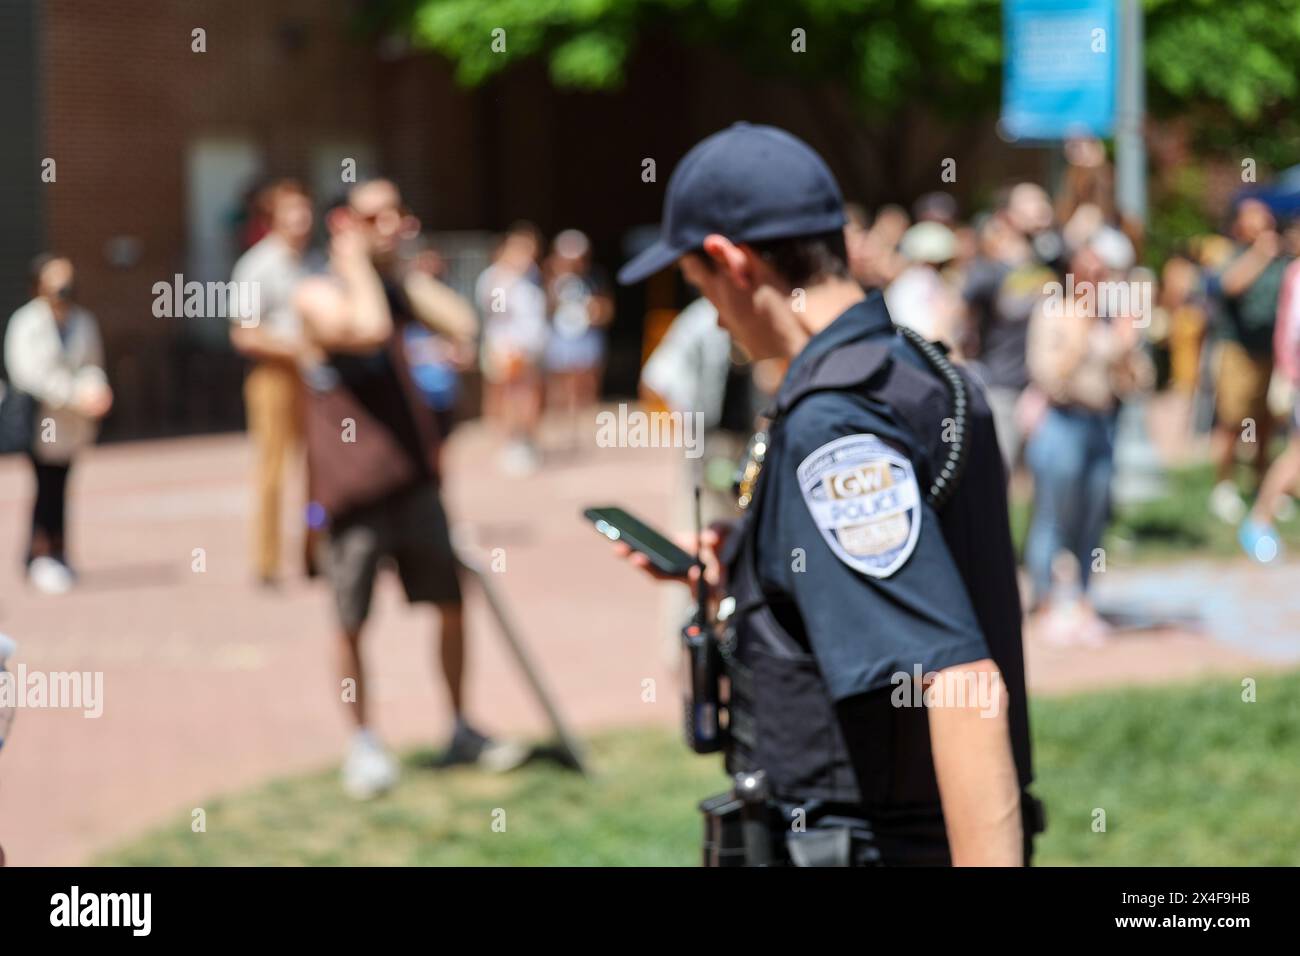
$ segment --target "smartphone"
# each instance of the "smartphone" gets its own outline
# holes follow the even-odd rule
[[[583,515],[593,523],[597,531],[612,541],[623,541],[633,550],[645,555],[653,567],[664,574],[685,578],[695,563],[693,556],[621,508],[608,506],[587,508]]]

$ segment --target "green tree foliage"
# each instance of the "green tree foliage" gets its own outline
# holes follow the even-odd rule
[[[1188,124],[1194,134],[1193,143],[1199,153],[1239,160],[1243,155],[1255,158],[1262,169],[1288,167],[1300,160],[1300,127],[1294,109],[1300,87],[1300,0],[1146,0],[1147,18],[1146,62],[1151,113],[1159,117],[1178,117]]]
[[[864,108],[884,112],[919,97],[937,108],[995,102],[1000,73],[1000,0],[392,0],[386,9],[386,24],[408,30],[417,45],[439,52],[455,63],[458,81],[475,86],[522,59],[544,58],[556,86],[590,90],[618,89],[639,38],[653,34],[726,53],[757,73],[787,75],[812,81],[831,80],[845,84]],[[804,30],[805,52],[793,52],[794,30]],[[504,52],[493,46],[493,30],[504,30]]]
[[[1251,124],[1295,100],[1300,84],[1300,0],[1146,0],[1147,24],[1146,65],[1153,109],[1163,112],[1183,111],[1189,107],[1217,106],[1242,123]]]
[[[941,111],[995,108],[999,96],[1002,58],[1001,0],[389,0],[371,8],[374,23],[408,32],[418,45],[441,53],[455,64],[458,81],[476,86],[522,59],[543,58],[557,87],[593,90],[618,89],[639,37],[668,35],[736,57],[752,71],[843,83],[863,109],[880,115],[918,101]],[[1300,89],[1300,0],[1146,0],[1147,70],[1151,109],[1158,115],[1194,115],[1214,133],[1239,138],[1280,118]],[[792,30],[806,31],[806,53],[792,54]],[[493,30],[504,30],[504,51],[493,49]]]

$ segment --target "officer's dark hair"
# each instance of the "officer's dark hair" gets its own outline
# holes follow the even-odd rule
[[[746,242],[778,275],[793,287],[802,287],[830,278],[845,278],[849,277],[848,258],[843,230],[837,229],[828,232],[787,238]],[[711,257],[699,249],[696,255],[711,272],[715,266]]]
[[[843,230],[837,229],[826,233],[748,243],[779,275],[793,286],[800,287],[831,278],[846,278],[849,274],[847,253]]]

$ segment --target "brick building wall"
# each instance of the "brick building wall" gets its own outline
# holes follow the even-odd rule
[[[57,161],[58,181],[43,190],[46,244],[72,257],[78,268],[80,295],[102,324],[118,406],[108,424],[107,433],[145,435],[238,425],[240,365],[222,344],[221,319],[159,319],[152,314],[153,284],[192,270],[188,170],[195,142],[226,138],[260,155],[263,175],[310,177],[313,146],[331,142],[378,142],[373,104],[378,83],[375,58],[348,34],[346,5],[308,0],[230,0],[220,3],[167,0],[137,0],[129,5],[45,0],[41,43],[44,151]],[[206,52],[193,52],[191,30],[206,30]]]
[[[42,242],[41,192],[38,187],[41,152],[40,119],[41,105],[38,92],[40,19],[38,4],[31,0],[0,0],[0,135],[4,140],[0,153],[0,327],[28,292],[26,263]]]
[[[701,136],[740,118],[786,125],[824,151],[850,197],[873,204],[936,189],[939,160],[950,154],[959,157],[958,195],[968,196],[975,185],[1043,171],[1042,155],[997,143],[986,117],[957,130],[918,118],[904,130],[869,130],[833,92],[748,76],[713,52],[682,48],[667,38],[647,38],[629,68],[627,84],[614,95],[554,91],[541,64],[523,64],[475,91],[457,87],[448,64],[357,33],[351,22],[359,0],[133,0],[128,4],[72,0],[0,0],[0,24],[38,38],[35,44],[0,39],[0,67],[11,79],[0,113],[14,144],[2,158],[16,178],[0,184],[0,209],[12,225],[0,237],[0,322],[21,302],[23,265],[40,247],[61,250],[77,263],[80,298],[100,319],[117,400],[105,437],[141,437],[241,426],[241,361],[229,350],[222,319],[160,319],[152,316],[153,285],[180,272],[188,279],[222,279],[237,249],[235,183],[292,174],[317,187],[320,201],[341,187],[338,160],[351,152],[399,180],[412,207],[431,230],[496,230],[521,217],[535,220],[547,234],[575,225],[592,235],[598,260],[612,270],[624,257],[627,231],[656,220],[672,164]],[[607,385],[620,394],[634,391],[646,306],[645,290],[620,291]],[[39,182],[39,156],[57,162],[57,183]],[[640,162],[655,157],[659,182],[642,183]],[[193,29],[206,30],[206,53],[191,51]],[[890,136],[889,167],[879,163],[881,136]],[[670,280],[659,285],[668,305],[676,293]]]

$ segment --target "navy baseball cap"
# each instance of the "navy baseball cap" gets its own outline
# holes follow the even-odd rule
[[[815,150],[793,135],[776,127],[739,122],[702,140],[685,155],[674,170],[667,184],[660,238],[625,265],[618,273],[618,281],[625,285],[637,283],[673,263],[679,256],[700,249],[706,235],[718,233],[737,243],[787,238],[830,232],[845,225],[842,196],[833,174]]]

